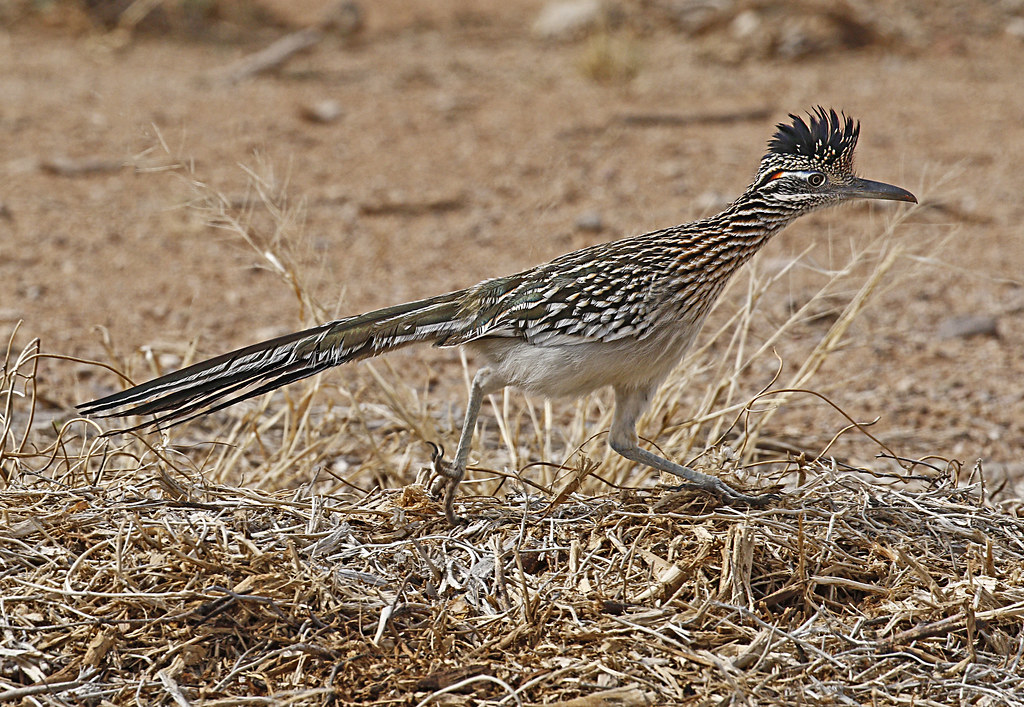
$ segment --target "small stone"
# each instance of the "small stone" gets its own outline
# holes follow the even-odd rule
[[[360,4],[352,0],[340,0],[332,5],[322,19],[321,26],[324,30],[329,31],[339,36],[346,37],[356,34],[362,31],[365,25],[365,15]]]
[[[310,104],[304,105],[301,110],[302,117],[311,122],[323,124],[333,123],[341,117],[343,113],[341,103],[332,99],[326,99]]]
[[[941,339],[964,338],[979,336],[986,336],[999,337],[997,317],[990,315],[967,314],[965,315],[957,315],[949,317],[942,322],[938,329],[938,335]]]
[[[753,10],[745,10],[737,15],[730,24],[730,30],[734,37],[738,39],[745,39],[757,32],[761,24],[761,20],[757,12]]]
[[[601,18],[603,11],[602,1],[598,0],[563,0],[556,2],[551,2],[544,6],[533,25],[533,33],[540,38],[551,40],[566,39],[579,36],[595,26]]]
[[[600,213],[596,211],[586,211],[579,215],[574,223],[577,230],[596,233],[602,231],[604,227],[603,219]]]
[[[1024,39],[1024,17],[1015,17],[1007,22],[1004,29],[1007,34],[1018,39]]]
[[[672,19],[679,28],[689,35],[695,36],[713,27],[734,11],[734,0],[678,0],[668,8]]]

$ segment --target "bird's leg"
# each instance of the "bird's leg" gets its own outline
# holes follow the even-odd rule
[[[665,459],[639,446],[636,431],[637,420],[649,404],[654,389],[637,389],[615,387],[616,403],[609,442],[612,449],[627,459],[680,477],[688,482],[682,486],[689,488],[704,490],[717,496],[726,502],[738,502],[754,506],[764,505],[776,499],[771,493],[757,496],[745,494],[735,490],[718,478]]]
[[[465,475],[476,423],[484,395],[499,390],[504,386],[494,384],[491,369],[485,367],[478,371],[472,382],[464,420],[459,442],[453,461],[449,463],[443,460],[443,450],[437,451],[432,455],[432,459],[435,477],[430,486],[431,493],[438,493],[444,487],[444,510],[446,518],[451,525],[456,525],[465,521],[454,513],[453,504],[456,491]]]

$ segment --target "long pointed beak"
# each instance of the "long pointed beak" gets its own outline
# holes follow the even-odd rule
[[[840,192],[847,198],[860,198],[890,200],[918,203],[917,198],[909,191],[893,185],[855,177],[850,184],[841,188]]]

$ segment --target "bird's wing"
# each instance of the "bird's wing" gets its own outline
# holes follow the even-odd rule
[[[469,289],[463,310],[471,314],[457,332],[439,341],[440,346],[458,345],[486,337],[521,338],[538,347],[599,341],[607,342],[629,337],[643,338],[651,323],[649,314],[657,297],[656,273],[625,257],[610,265],[607,252],[600,268],[595,268],[589,258],[579,256],[586,251],[578,251],[572,260],[557,259],[548,264],[516,275],[485,281]]]

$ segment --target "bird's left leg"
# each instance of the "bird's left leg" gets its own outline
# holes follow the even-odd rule
[[[777,498],[771,494],[755,496],[737,491],[719,479],[665,459],[639,446],[636,431],[636,422],[649,405],[655,389],[640,389],[615,386],[615,410],[609,440],[612,449],[629,460],[676,475],[687,482],[684,486],[709,492],[727,502],[731,501],[757,506],[764,505]]]
[[[465,521],[455,514],[453,508],[454,497],[460,483],[464,479],[476,423],[484,395],[500,391],[505,385],[494,377],[492,369],[484,367],[477,372],[472,382],[464,420],[458,446],[453,461],[449,463],[443,460],[443,451],[436,450],[432,457],[435,479],[430,485],[431,492],[436,493],[443,487],[445,491],[444,496],[444,511],[448,522],[453,526]]]

